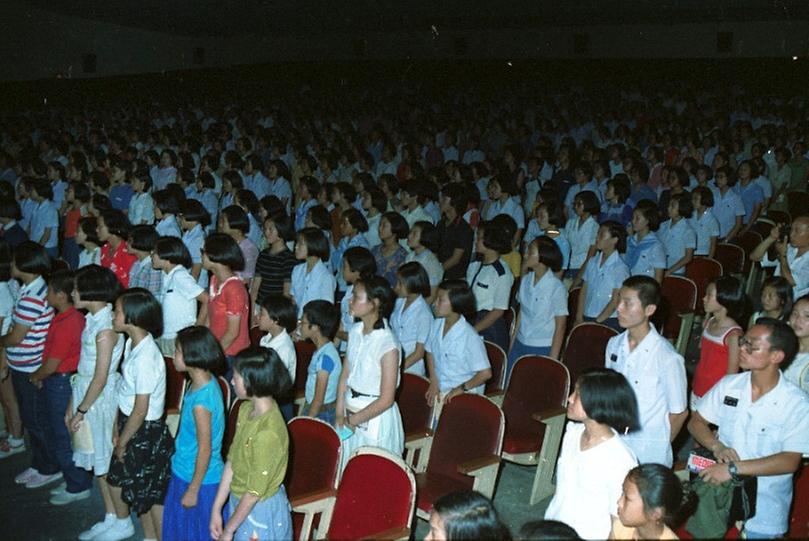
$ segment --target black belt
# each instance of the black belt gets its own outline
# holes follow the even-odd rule
[[[380,395],[373,395],[361,393],[356,391],[352,388],[348,387],[351,394],[352,398],[367,397],[372,398],[376,398]]]

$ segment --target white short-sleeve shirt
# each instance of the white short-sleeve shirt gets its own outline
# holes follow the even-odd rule
[[[511,216],[515,221],[519,230],[525,229],[525,214],[520,202],[519,197],[509,197],[504,204],[497,200],[493,200],[486,210],[484,219],[488,221],[501,214],[505,214]]]
[[[402,298],[397,299],[390,320],[390,326],[404,350],[404,357],[411,355],[415,350],[418,343],[426,344],[434,318],[432,312],[423,297],[419,296],[405,309],[406,299]],[[426,375],[423,359],[410,366],[406,371],[420,375]]]
[[[584,264],[590,246],[594,245],[597,237],[599,226],[595,218],[591,216],[587,218],[585,222],[580,225],[580,219],[577,215],[568,220],[564,230],[570,249],[569,268],[578,270]]]
[[[153,224],[154,220],[154,203],[150,194],[145,193],[135,194],[130,200],[128,210],[128,218],[133,225],[148,224]]]
[[[445,392],[461,385],[472,378],[479,371],[489,369],[490,365],[482,338],[466,320],[462,315],[457,322],[444,335],[445,318],[438,318],[432,324],[429,337],[425,346],[427,352],[433,356],[436,373],[438,378],[440,391]],[[469,391],[478,394],[482,394],[485,386],[481,385]]]
[[[186,268],[178,264],[168,274],[164,273],[161,287],[160,300],[162,305],[164,317],[164,330],[162,338],[170,339],[175,338],[178,331],[188,326],[195,324],[197,316],[197,298],[204,290],[200,287]]]
[[[334,293],[336,286],[336,281],[334,276],[322,261],[318,260],[311,271],[307,271],[307,262],[296,265],[293,269],[291,277],[291,294],[298,307],[298,318],[302,315],[304,306],[310,301],[315,300],[325,300],[334,303]]]
[[[784,372],[784,377],[799,387],[809,395],[809,352],[802,353],[798,353],[789,365]]]
[[[531,347],[548,347],[552,345],[553,337],[556,327],[555,317],[568,315],[567,303],[568,299],[568,293],[564,284],[548,269],[536,283],[534,270],[522,277],[517,296],[520,308],[520,322],[517,331],[517,339],[521,343]]]
[[[689,223],[696,234],[696,248],[694,254],[696,256],[706,256],[710,253],[711,239],[715,237],[719,238],[719,224],[710,208],[707,208],[704,213],[700,216],[695,215],[689,219]]]
[[[793,289],[794,293],[794,299],[797,299],[809,292],[809,250],[798,257],[798,249],[792,245],[788,245],[787,250],[787,260],[791,274],[796,283]],[[776,276],[782,276],[782,271],[780,261],[770,259],[768,253],[760,264],[765,267],[776,267],[774,274]]]
[[[726,237],[734,227],[736,222],[736,217],[745,217],[745,211],[743,203],[739,195],[730,188],[723,196],[718,190],[714,195],[714,205],[712,208],[714,214],[719,224],[720,238]]]
[[[369,396],[379,396],[380,392],[382,373],[382,356],[391,351],[396,351],[398,360],[397,366],[401,364],[401,349],[393,333],[385,320],[384,328],[374,330],[367,334],[363,333],[364,323],[358,322],[349,331],[346,361],[349,366],[349,373],[347,379],[347,384],[350,389]]]
[[[584,316],[594,318],[598,316],[612,299],[613,291],[620,288],[623,283],[630,275],[629,270],[618,252],[614,251],[604,262],[602,252],[597,252],[587,264],[583,278],[587,286],[584,307]],[[613,311],[608,317],[612,318],[617,317],[617,312]]]
[[[443,279],[444,271],[443,267],[435,254],[428,249],[424,249],[421,253],[416,253],[415,251],[411,251],[406,258],[406,262],[416,262],[422,265],[427,273],[431,287],[437,287]]]
[[[716,384],[696,405],[697,410],[705,420],[719,426],[719,439],[724,445],[735,449],[742,461],[770,456],[782,452],[809,453],[809,396],[784,377],[780,377],[778,384],[753,403],[752,399],[751,372],[747,371],[737,374],[727,375]],[[757,508],[755,516],[745,523],[745,528],[762,533],[775,535],[784,534],[788,530],[789,510],[793,494],[793,474],[758,476]]]
[[[647,336],[630,352],[627,331],[609,340],[605,355],[605,366],[623,374],[635,392],[637,398],[641,429],[622,437],[635,454],[640,463],[659,463],[671,467],[673,463],[673,455],[670,440],[670,427],[669,414],[680,414],[687,409],[687,384],[683,357],[674,348],[652,325]]]
[[[664,248],[666,256],[666,269],[670,268],[678,261],[684,257],[687,249],[696,249],[696,234],[689,224],[687,219],[680,219],[676,224],[672,225],[672,220],[667,220],[661,224],[660,228],[657,235]],[[677,270],[676,274],[681,275],[685,273],[685,266]]]
[[[161,418],[164,409],[166,382],[166,369],[164,359],[151,334],[147,334],[137,345],[133,347],[131,338],[127,340],[124,349],[124,359],[122,365],[122,377],[118,392],[118,405],[121,412],[128,416],[132,413],[134,407],[136,395],[149,395],[149,403],[145,421],[153,421]]]
[[[493,310],[497,309],[506,310],[509,306],[511,288],[515,279],[508,265],[501,257],[491,264],[484,264],[480,261],[472,262],[467,270],[466,279],[476,298],[478,310]]]
[[[289,373],[292,382],[294,383],[296,377],[297,357],[294,344],[286,329],[282,329],[281,333],[274,337],[269,333],[262,337],[259,343],[262,347],[270,348],[276,351]]]

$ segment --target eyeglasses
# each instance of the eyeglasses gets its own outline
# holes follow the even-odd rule
[[[740,337],[738,340],[738,344],[740,348],[744,349],[748,354],[752,354],[757,352],[762,351],[763,348],[759,347],[754,347],[754,345],[748,338],[744,337]]]

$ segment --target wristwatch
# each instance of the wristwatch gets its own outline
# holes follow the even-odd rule
[[[466,385],[466,382],[464,382],[461,386],[462,391],[464,392],[468,392],[469,390]]]
[[[735,462],[731,461],[729,462],[728,463],[728,470],[731,476],[734,481],[738,481],[739,479],[738,470],[736,465]]]

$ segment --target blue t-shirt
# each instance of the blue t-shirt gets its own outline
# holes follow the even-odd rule
[[[129,184],[119,184],[111,187],[109,194],[110,201],[112,208],[123,211],[128,211],[130,201],[134,195],[134,191]]]
[[[336,401],[338,383],[342,368],[340,357],[333,343],[330,341],[316,351],[308,367],[305,391],[305,397],[306,403],[311,404],[315,395],[317,375],[319,371],[324,371],[329,374],[323,403],[328,404]]]
[[[225,418],[223,397],[217,380],[213,377],[210,382],[196,391],[189,388],[185,395],[181,415],[181,419],[175,445],[175,453],[172,458],[172,472],[185,482],[192,482],[198,450],[197,441],[196,426],[193,411],[194,407],[199,406],[203,407],[211,413],[211,434],[212,440],[210,461],[202,485],[219,483],[224,467],[221,449],[225,426]]]

